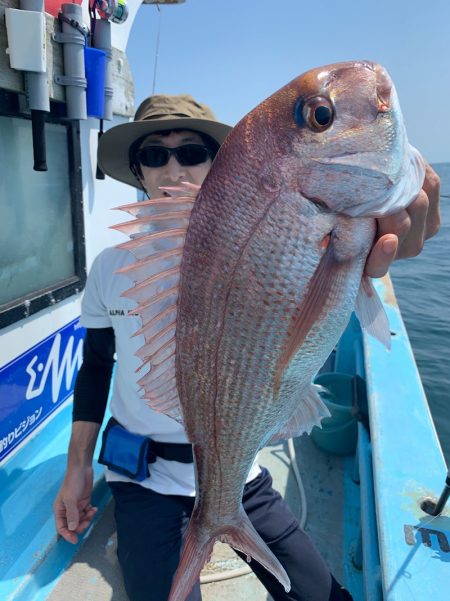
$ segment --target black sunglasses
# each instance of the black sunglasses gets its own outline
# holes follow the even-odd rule
[[[206,146],[199,144],[187,144],[174,148],[154,145],[141,148],[137,151],[136,156],[137,160],[143,165],[147,167],[157,168],[167,165],[171,155],[174,155],[181,166],[193,166],[201,164],[207,161],[211,154],[210,150]]]

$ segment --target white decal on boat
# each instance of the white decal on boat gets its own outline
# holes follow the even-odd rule
[[[80,368],[82,361],[82,354],[83,340],[79,340],[75,352],[73,352],[74,342],[74,336],[70,336],[64,351],[62,358],[60,358],[61,334],[57,333],[46,361],[45,365],[41,362],[37,363],[39,359],[39,355],[35,355],[26,367],[26,371],[30,376],[25,396],[28,401],[41,395],[46,385],[51,370],[52,394],[52,402],[57,403],[64,375],[66,389],[69,390],[75,373]],[[36,381],[38,378],[38,372],[43,374],[37,387],[35,388]]]

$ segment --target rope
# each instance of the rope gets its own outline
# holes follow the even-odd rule
[[[158,17],[158,24],[157,35],[155,55],[154,72],[153,76],[152,95],[155,93],[156,78],[158,58],[159,54],[160,35],[161,25],[161,14],[162,14],[158,3],[157,2],[156,6],[159,14]]]

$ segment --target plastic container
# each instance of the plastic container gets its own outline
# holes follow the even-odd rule
[[[106,66],[106,53],[102,50],[97,49],[90,47],[85,47],[85,71],[87,83],[87,88],[86,92],[87,98],[87,116],[103,119],[105,110],[105,88]]]
[[[314,383],[324,386],[331,394],[320,394],[323,401],[331,413],[331,417],[322,420],[322,428],[314,427],[311,433],[311,437],[314,443],[321,449],[329,453],[342,455],[353,454],[356,448],[357,438],[357,422],[353,414],[353,386],[354,376],[349,374],[335,372],[318,374]]]

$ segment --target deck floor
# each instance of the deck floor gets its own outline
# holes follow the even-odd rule
[[[345,529],[343,515],[344,484],[342,474],[343,458],[327,456],[319,451],[308,437],[304,436],[295,441],[297,460],[304,485],[308,504],[308,516],[306,529],[338,580],[346,580],[345,562],[351,561],[343,556]],[[116,556],[116,538],[113,516],[113,506],[111,501],[102,517],[87,538],[72,562],[48,598],[48,601],[127,601]],[[300,496],[288,453],[287,444],[282,443],[265,448],[260,454],[258,462],[268,468],[273,476],[275,488],[284,496],[296,515],[300,516]],[[270,601],[271,598],[253,574],[202,585],[202,594],[204,601],[233,601],[243,599],[247,601]],[[213,567],[220,565],[224,571],[245,565],[227,545],[216,545],[212,559]],[[354,601],[363,601],[356,596]]]

